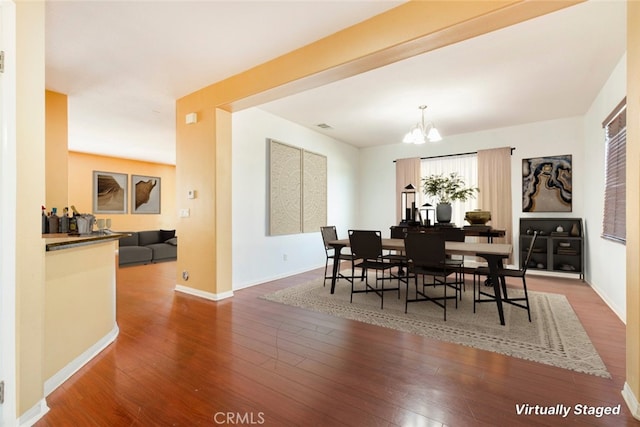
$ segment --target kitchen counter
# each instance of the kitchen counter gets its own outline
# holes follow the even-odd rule
[[[76,235],[70,235],[65,233],[49,234],[43,234],[46,250],[47,251],[52,251],[99,243],[111,240],[116,240],[127,236],[127,234],[115,233],[110,233],[106,234],[95,232],[90,234]]]
[[[45,396],[51,392],[116,339],[119,331],[116,319],[116,278],[118,239],[127,234],[103,234],[95,233],[87,235],[48,234],[43,235],[45,262],[45,285],[44,290],[45,299],[44,354]]]

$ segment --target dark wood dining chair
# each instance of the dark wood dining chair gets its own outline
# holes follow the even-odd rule
[[[389,260],[394,261],[399,263],[398,272],[398,276],[404,276],[406,267],[406,257],[404,251],[389,251],[384,257]],[[409,232],[407,227],[393,226],[390,229],[390,237],[396,239],[404,239],[408,232]]]
[[[536,230],[533,235],[523,264],[520,269],[515,269],[503,268],[498,270],[498,277],[501,282],[502,294],[502,302],[526,309],[529,321],[531,323],[531,313],[525,276],[532,256],[538,233]],[[487,279],[483,282],[482,277],[487,278],[489,275],[489,269],[486,267],[478,267],[474,272],[474,314],[476,309],[476,303],[495,301],[495,295],[486,291],[482,291],[482,285]],[[521,278],[524,293],[523,297],[512,298],[508,296],[508,291],[506,285],[506,277]]]
[[[449,276],[454,275],[458,267],[447,262],[445,247],[445,236],[441,233],[410,233],[405,238],[405,247],[409,276],[414,279],[414,292],[410,292],[410,281],[407,281],[407,288],[405,304],[405,313],[407,312],[409,303],[425,301],[431,302],[444,309],[444,320],[446,321],[447,299],[454,299],[457,309],[457,290],[454,296],[447,296],[447,288],[456,287],[455,280],[449,281]],[[425,277],[431,277],[433,281],[429,283],[425,282]],[[442,289],[442,294],[437,294],[438,288]],[[423,277],[421,281],[417,281],[419,276]],[[410,294],[416,295],[410,299]]]
[[[351,263],[351,276],[345,276],[340,273],[340,269],[338,269],[338,275],[335,279],[344,278],[350,281],[353,280],[354,272],[355,272],[354,265],[355,258],[352,253],[340,253],[340,261],[336,260],[337,255],[334,247],[328,244],[331,241],[339,240],[338,239],[336,226],[322,226],[320,229],[325,249],[326,257],[324,276],[324,282],[323,286],[326,286],[327,279],[332,279],[333,275],[328,275],[328,269],[329,261],[331,260],[335,262],[347,261]]]
[[[447,263],[452,266],[456,267],[455,274],[455,282],[456,294],[461,301],[462,298],[462,292],[466,290],[465,285],[464,256],[460,255],[453,256],[451,255],[447,255]],[[461,228],[451,227],[443,227],[442,232],[446,241],[460,242],[464,242],[466,238],[465,230]]]
[[[376,271],[376,287],[370,286],[368,274],[365,277],[364,289],[356,289],[355,284],[355,279],[351,281],[352,288],[350,301],[353,302],[353,294],[358,293],[362,293],[373,292],[381,298],[381,310],[384,305],[384,293],[388,291],[397,291],[399,299],[400,297],[400,289],[399,284],[395,287],[385,287],[385,281],[397,280],[399,278],[391,273],[391,269],[399,267],[400,263],[386,258],[383,253],[381,232],[372,230],[348,230],[351,250],[355,260],[355,268],[360,268],[363,272]],[[377,287],[379,281],[382,287]],[[377,273],[382,272],[382,277]]]

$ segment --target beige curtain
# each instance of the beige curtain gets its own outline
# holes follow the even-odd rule
[[[396,225],[402,220],[401,203],[402,205],[401,194],[407,185],[412,183],[416,190],[416,194],[420,193],[420,173],[421,167],[420,158],[410,158],[406,159],[402,159],[396,160],[396,210],[397,216]]]
[[[478,194],[478,208],[484,210],[490,211],[492,218],[490,223],[493,228],[498,229],[504,229],[506,233],[503,242],[512,244],[513,240],[512,219],[511,163],[511,147],[504,147],[502,148],[483,150],[479,150],[477,155],[478,167],[478,187],[480,191]],[[513,254],[507,262],[512,265]]]

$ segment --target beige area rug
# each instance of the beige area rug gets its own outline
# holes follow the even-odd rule
[[[505,326],[500,325],[496,305],[492,302],[478,304],[473,314],[473,287],[469,282],[457,309],[453,300],[447,301],[447,320],[443,321],[443,309],[430,302],[409,303],[408,313],[404,314],[405,284],[401,286],[401,298],[397,298],[397,292],[385,292],[384,309],[380,310],[380,298],[373,292],[354,294],[353,303],[349,303],[350,285],[344,278],[337,283],[335,295],[331,295],[329,281],[324,288],[322,278],[307,283],[268,294],[261,297],[267,300],[393,329],[447,342],[453,343],[606,378],[611,377],[568,301],[564,295],[535,292],[529,292],[532,322],[528,321],[526,310],[504,304]],[[522,296],[522,291],[510,290],[510,297]],[[451,289],[447,295],[454,294]],[[492,289],[483,286],[484,290]]]

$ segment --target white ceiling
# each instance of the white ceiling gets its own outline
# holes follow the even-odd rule
[[[366,19],[402,3],[385,1],[176,1],[49,1],[46,7],[46,88],[69,95],[69,150],[167,163],[175,163],[175,99]],[[626,48],[626,6],[623,0],[593,0],[570,8],[312,90],[265,104],[259,108],[359,147],[399,143],[403,135],[420,119],[419,105],[428,104],[426,118],[433,121],[445,137],[475,131],[584,114]],[[315,126],[322,122],[333,127],[325,131]]]

